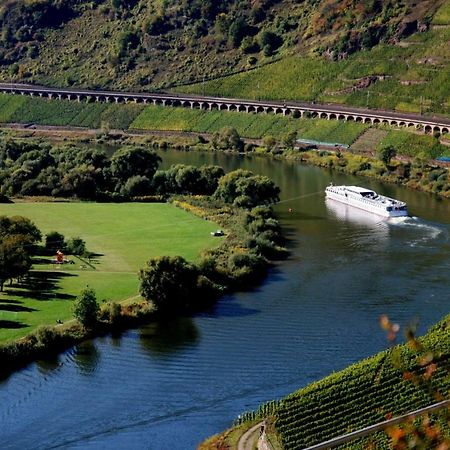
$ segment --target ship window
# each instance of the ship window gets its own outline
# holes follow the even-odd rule
[[[389,206],[385,209],[390,212],[391,210],[392,212],[392,207],[390,206]]]

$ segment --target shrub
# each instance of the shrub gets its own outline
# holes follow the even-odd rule
[[[58,250],[63,250],[65,245],[64,239],[65,241],[65,239],[63,235],[55,231],[51,231],[53,232],[48,233],[45,238],[45,249],[49,252],[55,253]]]
[[[73,306],[73,313],[75,318],[85,327],[92,327],[97,322],[97,318],[99,310],[99,307],[94,290],[89,288],[85,288],[76,299]]]
[[[67,247],[66,245],[67,252],[71,254],[80,256],[86,253],[86,248],[85,241],[79,237],[74,237],[67,242]]]
[[[169,312],[174,313],[192,306],[193,298],[197,287],[198,269],[180,256],[170,257],[165,256],[151,259],[147,263],[145,268],[141,270],[139,275],[140,281],[140,294],[147,300],[152,302],[160,313],[165,313]]]

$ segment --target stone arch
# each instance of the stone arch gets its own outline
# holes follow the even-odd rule
[[[240,112],[246,112],[246,107],[244,105],[240,104],[238,105],[237,106],[237,111]]]
[[[424,132],[428,134],[432,132],[432,127],[430,125],[426,125],[424,129]]]
[[[390,123],[391,126],[397,126],[398,125],[397,121],[393,120],[391,120]]]
[[[264,108],[260,106],[257,106],[255,110],[256,113],[260,113],[264,112]]]
[[[267,107],[266,109],[266,113],[274,113],[274,108],[272,107]]]
[[[181,102],[182,101],[176,100],[172,100],[172,106],[177,107],[183,106]]]
[[[433,132],[435,133],[439,133],[441,132],[441,128],[437,126],[434,126],[433,128]]]
[[[447,128],[443,127],[441,132],[443,133],[441,134],[448,134],[449,132],[449,128]]]
[[[283,114],[284,112],[282,108],[274,108],[274,113],[277,114]]]
[[[418,125],[414,125],[416,124],[410,122],[410,123],[407,124],[407,127],[410,128],[414,128]]]
[[[257,112],[256,109],[256,107],[252,105],[251,105],[247,107],[249,108],[248,109],[247,112],[249,113],[253,113]]]
[[[341,113],[338,117],[338,120],[344,120],[347,118],[343,115]]]
[[[366,124],[368,124],[372,123],[372,119],[368,117],[367,116],[364,120],[365,125]]]
[[[332,113],[329,115],[329,120],[336,120],[337,118],[336,114]]]
[[[399,123],[399,127],[406,127],[406,123],[402,121],[400,122]]]
[[[346,121],[355,121],[355,118],[353,116],[349,115],[348,117],[347,115]]]
[[[322,119],[328,119],[328,114],[323,112],[321,113],[320,113],[319,117]]]
[[[380,124],[380,119],[376,118],[374,119],[373,119],[372,123],[375,124]]]
[[[355,122],[360,123],[364,122],[363,121],[363,118],[359,116],[358,115],[355,119]]]
[[[388,120],[387,119],[383,119],[381,123],[384,125],[389,125],[390,124]]]
[[[220,112],[222,110],[227,110],[227,105],[223,103],[219,103],[218,106],[219,104],[219,108]]]
[[[237,111],[237,105],[235,104],[229,104],[228,107],[228,111]]]

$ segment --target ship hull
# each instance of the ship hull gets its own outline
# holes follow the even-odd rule
[[[384,208],[373,205],[369,203],[365,203],[351,197],[336,193],[332,191],[326,190],[326,197],[339,202],[380,216],[388,218],[395,217],[403,217],[408,216],[408,212],[405,210],[396,210],[388,211]]]

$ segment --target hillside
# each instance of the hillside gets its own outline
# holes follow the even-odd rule
[[[333,374],[298,391],[277,402],[271,402],[263,406],[255,413],[244,414],[243,421],[266,417],[270,417],[271,427],[276,433],[276,438],[285,450],[305,448],[385,420],[432,404],[447,396],[450,386],[449,375],[450,365],[450,329],[448,318],[431,328],[429,332],[419,340],[390,349]],[[382,432],[371,437],[338,447],[349,449],[363,449],[367,448],[386,449],[391,448],[387,436]],[[437,422],[445,436],[449,434],[449,429],[445,419]],[[429,444],[418,448],[437,448]]]
[[[148,90],[201,81],[199,86],[187,89],[237,95],[245,97],[260,96],[274,98],[319,99],[366,105],[365,87],[374,84],[369,104],[385,106],[376,93],[387,89],[397,93],[397,81],[407,82],[415,94],[425,98],[423,107],[438,112],[447,112],[448,98],[443,82],[448,74],[448,42],[449,0],[364,1],[360,0],[256,0],[251,2],[239,0],[208,1],[190,0],[45,0],[3,0],[0,4],[0,78],[4,81],[20,81],[62,86],[106,87],[124,89]],[[243,71],[244,75],[209,84],[202,81]],[[408,103],[409,90],[405,89],[400,103]],[[383,84],[367,76],[387,77]],[[246,71],[261,66],[265,68]],[[219,84],[223,89],[217,92]]]

